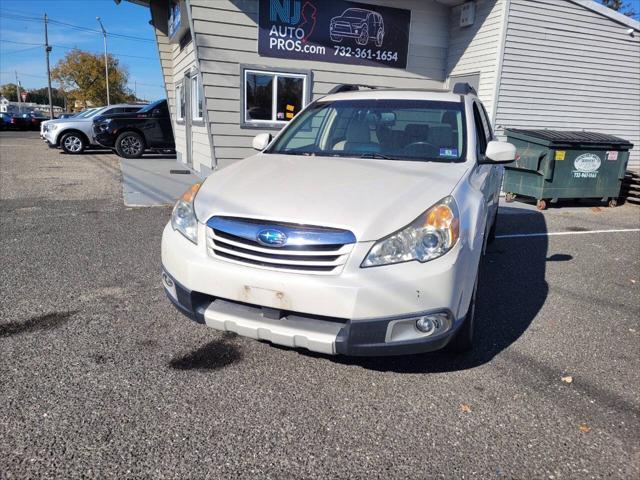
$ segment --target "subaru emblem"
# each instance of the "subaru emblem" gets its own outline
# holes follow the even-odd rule
[[[287,241],[287,235],[283,232],[278,230],[272,229],[266,229],[258,232],[257,237],[257,241],[261,244],[267,246],[277,247],[281,247],[285,245]]]

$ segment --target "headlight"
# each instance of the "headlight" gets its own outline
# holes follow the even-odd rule
[[[180,197],[173,209],[171,219],[171,224],[173,229],[178,231],[189,240],[197,245],[197,238],[198,224],[194,209],[193,201],[202,183],[196,183]]]
[[[405,228],[391,235],[376,242],[370,251],[360,267],[368,267],[398,263],[416,260],[422,262],[430,261],[443,255],[453,248],[459,237],[459,230],[460,224],[458,208],[453,197],[448,196],[431,207]]]

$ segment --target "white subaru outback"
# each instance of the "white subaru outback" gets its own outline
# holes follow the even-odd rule
[[[487,113],[470,86],[459,84],[452,93],[390,90],[353,91],[331,94],[311,103],[272,140],[270,134],[258,134],[252,145],[260,152],[210,175],[202,184],[196,184],[179,199],[162,236],[163,285],[172,303],[189,318],[213,328],[292,347],[300,347],[327,354],[366,355],[410,354],[448,347],[460,352],[471,347],[479,266],[484,249],[494,232],[504,163],[515,160],[515,146],[494,139]]]

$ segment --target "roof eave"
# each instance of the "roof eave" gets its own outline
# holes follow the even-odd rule
[[[574,3],[607,17],[615,21],[623,24],[639,32],[640,32],[640,23],[632,18],[622,14],[599,3],[593,0],[569,0]]]

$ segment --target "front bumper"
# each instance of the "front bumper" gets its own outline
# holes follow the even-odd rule
[[[207,252],[204,225],[199,225],[199,244],[194,245],[169,226],[163,231],[162,254],[164,285],[170,299],[182,313],[199,322],[219,330],[233,331],[242,335],[292,347],[300,347],[327,354],[364,355],[389,355],[418,353],[440,349],[445,346],[462,323],[468,306],[476,272],[468,270],[473,261],[462,241],[443,257],[427,263],[411,262],[389,266],[361,269],[360,264],[373,242],[358,242],[340,275],[318,275],[283,272],[236,264],[210,256]],[[434,312],[448,312],[451,319],[450,328],[427,338],[415,328],[415,317]],[[396,331],[394,325],[408,325],[411,319],[411,326]]]
[[[47,130],[43,132],[42,137],[49,147],[54,148],[58,146],[57,141],[57,137],[58,136],[54,135],[53,130]]]
[[[93,129],[93,133],[94,137],[96,143],[104,147],[109,148],[114,148],[115,144],[115,136],[109,132],[102,131]]]
[[[178,310],[192,320],[218,330],[234,332],[243,336],[259,340],[264,340],[293,348],[303,348],[320,353],[332,355],[339,354],[351,356],[382,356],[416,354],[442,349],[452,339],[462,322],[453,326],[442,333],[427,337],[421,335],[416,329],[415,338],[394,340],[389,338],[396,330],[392,327],[402,321],[405,325],[404,332],[399,332],[398,337],[406,336],[407,327],[415,321],[411,317],[383,318],[356,321],[333,318],[312,316],[290,312],[279,312],[275,317],[270,309],[220,299],[189,290],[182,286],[163,269],[163,283],[167,296]]]

